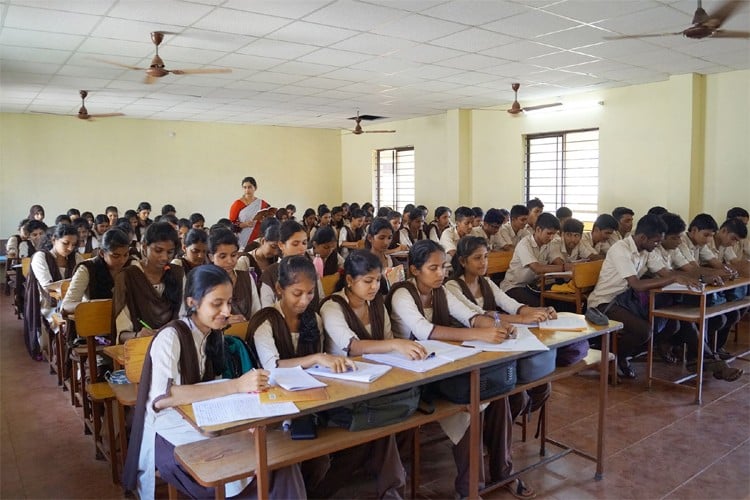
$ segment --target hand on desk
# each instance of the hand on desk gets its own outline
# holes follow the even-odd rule
[[[247,372],[237,379],[238,388],[237,392],[242,393],[260,392],[269,389],[269,379],[270,373],[266,370],[253,369]]]
[[[524,306],[519,312],[519,314],[522,318],[522,323],[536,323],[557,318],[557,311],[552,307],[536,307]]]
[[[392,349],[402,354],[412,360],[421,360],[427,357],[428,353],[424,346],[414,341],[402,339],[390,339]]]
[[[336,356],[323,353],[316,355],[315,363],[325,367],[336,373],[343,373],[352,370],[356,370],[356,365],[353,360],[340,356]]]
[[[704,289],[704,284],[698,280],[694,278],[687,276],[677,276],[675,282],[686,286],[692,290],[700,292]]]
[[[506,323],[497,328],[493,327],[485,328],[472,328],[471,331],[474,337],[466,340],[478,340],[490,343],[500,343],[507,339],[514,338],[516,334],[515,327],[512,325]]]

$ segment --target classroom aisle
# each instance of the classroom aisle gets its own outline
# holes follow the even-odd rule
[[[740,380],[732,383],[708,379],[704,391],[704,406],[692,405],[692,395],[685,391],[661,388],[648,392],[641,381],[627,382],[610,391],[608,417],[607,460],[604,481],[593,481],[594,463],[572,454],[524,477],[537,490],[539,498],[568,499],[618,498],[737,499],[750,497],[750,361],[735,361],[747,371]],[[0,498],[122,498],[121,489],[111,483],[107,462],[95,460],[92,439],[84,434],[79,411],[70,405],[68,395],[59,389],[46,364],[32,361],[24,350],[21,321],[15,318],[9,298],[0,293]],[[550,433],[553,438],[578,444],[590,452],[594,452],[595,440],[597,374],[593,372],[554,385],[550,405]],[[421,499],[453,499],[453,463],[448,444],[444,441],[423,448]],[[334,498],[374,498],[374,481],[361,474],[350,479],[350,485],[338,491]],[[520,442],[520,427],[516,427],[514,453],[517,468],[537,458],[539,445],[531,436],[527,443]],[[746,320],[741,324],[740,341],[745,345],[750,337],[750,323]],[[508,492],[498,491],[484,498],[512,498]],[[635,362],[639,375],[643,376],[644,364]],[[529,428],[532,436],[536,426],[536,418]]]

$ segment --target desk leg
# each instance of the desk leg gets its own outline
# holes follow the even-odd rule
[[[652,291],[649,297],[649,325],[651,332],[648,343],[647,354],[647,389],[650,391],[652,387],[653,369],[653,362],[654,340],[655,335],[654,320],[654,316],[653,312],[655,308],[655,301],[656,293]]]
[[[609,363],[608,359],[609,353],[609,334],[605,334],[601,336],[602,361],[600,363],[600,372],[599,405],[597,445],[597,465],[595,479],[600,481],[603,477],[604,467],[605,437],[606,411],[607,406],[608,386],[608,375]]]
[[[699,323],[698,346],[697,347],[696,373],[695,404],[702,405],[703,368],[704,362],[704,339],[706,338],[707,326],[707,321],[704,316],[706,295],[704,293],[701,297],[701,309],[702,313]]]
[[[257,461],[258,467],[256,472],[257,488],[257,495],[259,499],[264,500],[269,499],[269,477],[267,452],[266,431],[266,426],[260,426],[255,428],[254,432]]]
[[[480,395],[479,384],[479,369],[475,369],[470,372],[470,442],[469,473],[470,477],[469,488],[469,498],[477,499],[479,490],[479,467],[483,467],[483,456],[481,452],[481,424],[479,406],[479,399]]]

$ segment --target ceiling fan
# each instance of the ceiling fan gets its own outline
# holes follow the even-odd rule
[[[154,83],[158,79],[170,73],[177,75],[204,74],[230,73],[232,70],[228,68],[206,68],[184,69],[166,69],[163,61],[159,54],[159,46],[162,42],[165,34],[174,34],[174,33],[162,31],[151,32],[151,41],[155,46],[156,52],[148,68],[142,68],[128,65],[116,62],[99,59],[98,60],[105,63],[114,65],[133,70],[146,71],[146,77],[144,83],[149,84]]]
[[[359,135],[363,133],[395,133],[395,130],[363,130],[361,126],[361,120],[370,121],[386,118],[385,117],[373,115],[360,115],[358,110],[356,116],[347,119],[354,120],[356,124],[355,128],[350,132],[355,135]]]
[[[532,111],[559,106],[563,104],[559,102],[527,107],[522,108],[517,98],[518,91],[520,87],[520,83],[514,83],[510,86],[514,92],[515,96],[511,108],[506,111],[513,115],[517,115],[523,112],[527,112]]]
[[[85,100],[88,95],[88,91],[84,90],[80,90],[79,94],[81,97],[82,103],[77,115],[70,115],[66,114],[56,113],[41,112],[33,111],[34,113],[45,114],[49,114],[63,116],[75,116],[80,119],[85,120],[90,120],[94,118],[104,118],[109,117],[126,116],[122,113],[115,113],[93,114],[89,114],[87,109],[85,106]]]
[[[709,15],[702,7],[701,0],[697,0],[697,8],[693,16],[692,25],[680,32],[655,33],[649,34],[608,36],[603,38],[610,40],[655,37],[678,35],[693,39],[714,38],[750,38],[750,32],[744,31],[721,30],[720,27],[733,15],[743,2],[740,0],[728,0],[720,5],[713,15]]]

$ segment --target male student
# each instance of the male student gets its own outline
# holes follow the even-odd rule
[[[588,307],[595,307],[606,314],[609,318],[624,323],[624,329],[619,333],[618,344],[618,367],[625,378],[635,378],[636,374],[630,363],[630,358],[642,352],[652,333],[648,318],[648,311],[644,310],[639,298],[630,296],[629,291],[644,292],[676,282],[695,287],[697,281],[680,275],[647,279],[641,278],[647,271],[648,256],[662,241],[667,227],[659,216],[647,214],[638,221],[634,234],[615,243],[608,251],[600,272],[596,286],[588,297]]]
[[[594,223],[592,231],[583,233],[581,240],[581,244],[588,248],[590,252],[589,258],[593,260],[602,259],[605,257],[607,250],[611,247],[610,239],[619,226],[617,220],[609,214],[602,214],[597,217]]]
[[[550,253],[552,264],[560,264],[571,263],[588,259],[595,251],[589,247],[582,244],[583,222],[573,218],[568,218],[562,226],[562,237],[553,239],[550,245]]]
[[[683,265],[683,257],[678,249],[681,242],[681,236],[686,228],[686,224],[678,214],[666,213],[660,216],[666,227],[665,236],[661,243],[654,251],[649,254],[647,266],[650,273],[660,277],[666,277],[673,276],[677,273],[684,273],[695,279],[699,278],[699,271],[688,263]],[[696,371],[697,346],[699,331],[696,324],[688,321],[680,321],[670,334],[656,342],[658,352],[667,363],[677,363],[677,358],[672,354],[673,347],[686,345],[687,368],[691,371]],[[709,345],[704,340],[704,369],[713,373],[715,378],[731,381],[736,380],[743,374],[743,370],[730,367],[721,357],[718,353],[713,352]],[[709,318],[707,328],[709,338],[713,337],[717,330],[725,326],[726,318],[722,315]],[[717,276],[704,280],[711,284],[721,284],[722,280]],[[673,294],[662,296],[669,300],[673,300]]]
[[[562,206],[557,209],[555,214],[558,219],[560,224],[562,228],[567,220],[573,217],[573,214],[570,208]]]
[[[529,210],[525,205],[513,205],[510,212],[510,221],[501,227],[498,233],[498,238],[501,245],[500,250],[512,250],[521,238],[529,233],[525,229],[527,225],[529,216]]]
[[[528,289],[527,285],[534,284],[538,276],[544,273],[565,271],[570,269],[570,264],[553,264],[550,255],[550,243],[560,228],[558,219],[550,213],[543,213],[538,217],[533,233],[526,236],[516,245],[509,267],[504,279],[500,284],[500,288],[513,298],[520,302],[533,307],[538,307],[540,303],[538,294]]]
[[[612,215],[618,222],[618,229],[614,232],[610,238],[610,244],[613,244],[617,241],[624,239],[629,236],[632,230],[634,218],[634,212],[632,209],[625,207],[617,207],[612,211]]]
[[[455,223],[455,227],[449,227],[444,230],[440,237],[440,244],[444,249],[448,255],[452,257],[455,253],[458,240],[462,237],[470,234],[473,227],[474,212],[470,207],[462,206],[457,208],[454,215]]]
[[[746,227],[750,219],[750,215],[747,210],[741,207],[733,207],[727,211],[727,219],[739,219]],[[750,260],[750,238],[745,237],[741,242],[737,243],[734,247],[735,254],[740,258],[746,260]]]
[[[746,225],[739,219],[733,218],[727,220],[720,226],[719,230],[715,233],[713,238],[709,240],[708,245],[725,266],[735,270],[744,263],[741,254],[737,254],[734,249],[737,245],[747,238],[748,231]]]
[[[487,240],[490,252],[491,251],[501,250],[502,244],[499,235],[499,231],[505,219],[499,209],[491,208],[490,207],[484,215],[481,225],[473,228],[471,232],[472,235],[481,237]]]

